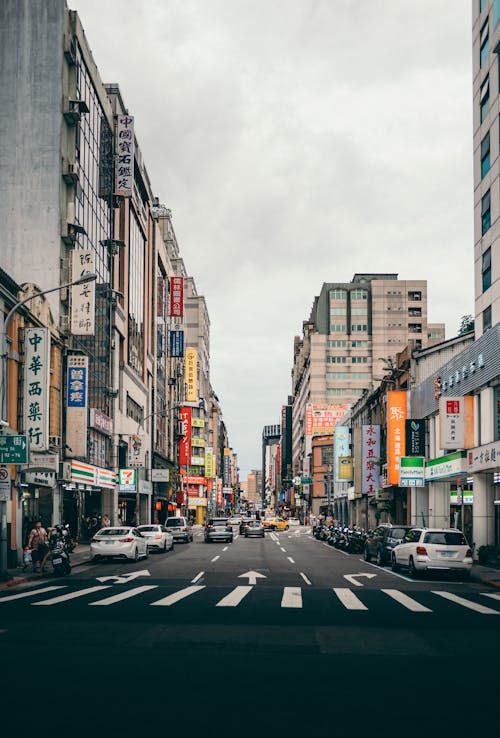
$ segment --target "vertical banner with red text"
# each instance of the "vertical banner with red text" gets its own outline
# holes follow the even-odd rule
[[[192,411],[191,407],[182,407],[180,411],[180,419],[182,427],[182,436],[179,442],[179,466],[183,467],[189,466],[191,462],[191,445],[192,423]]]
[[[184,311],[184,277],[170,277],[170,317],[183,317]]]

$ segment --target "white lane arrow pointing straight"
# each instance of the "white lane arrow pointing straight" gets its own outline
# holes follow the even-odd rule
[[[254,571],[249,571],[249,572],[239,575],[238,579],[239,578],[248,578],[249,582],[249,585],[254,585],[257,583],[257,579],[260,578],[267,578],[266,576]]]
[[[101,582],[112,581],[116,584],[126,583],[130,581],[139,577],[146,576],[151,576],[149,570],[141,570],[143,571],[134,572],[126,574],[120,575],[115,575],[95,578]]]
[[[364,577],[368,579],[372,579],[378,575],[371,573],[360,573],[358,574],[348,575],[344,575],[344,578],[350,582],[352,584],[360,587],[364,585],[356,580],[359,577]]]

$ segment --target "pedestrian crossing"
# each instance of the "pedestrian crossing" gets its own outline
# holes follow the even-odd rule
[[[62,606],[80,603],[85,606],[102,607],[120,606],[130,602],[148,607],[174,607],[191,600],[195,607],[235,608],[262,604],[288,611],[308,610],[319,606],[322,612],[328,612],[327,608],[350,612],[366,613],[384,609],[389,605],[415,615],[437,613],[445,607],[486,616],[500,615],[500,593],[472,592],[458,594],[443,590],[434,590],[409,594],[397,589],[367,589],[363,591],[342,587],[317,590],[307,587],[289,586],[273,588],[250,585],[239,585],[225,592],[223,587],[208,587],[204,585],[189,585],[172,592],[165,585],[149,584],[124,589],[115,585],[97,585],[71,589],[66,585],[48,586],[0,596],[0,612],[6,612],[9,605],[44,607]]]

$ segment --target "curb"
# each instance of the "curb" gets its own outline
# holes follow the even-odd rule
[[[7,588],[34,581],[43,581],[39,575],[35,574],[32,574],[20,577],[16,577],[10,580],[4,582],[0,582],[0,589]],[[72,569],[82,565],[90,562],[92,560],[89,558],[87,559],[83,559],[72,564]]]

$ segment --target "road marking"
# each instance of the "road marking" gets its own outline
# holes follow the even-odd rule
[[[446,591],[432,591],[432,593],[444,598],[459,605],[477,612],[481,614],[485,614],[500,615],[500,611],[497,611],[479,604],[475,603],[453,594]]]
[[[408,609],[414,612],[432,612],[432,610],[426,607],[410,597],[403,593],[398,590],[390,589],[384,589],[380,590]]]
[[[239,575],[238,579],[239,578],[248,578],[248,584],[250,585],[254,585],[257,583],[257,579],[262,578],[267,578],[266,576],[258,572],[252,571],[250,571]]]
[[[159,585],[143,585],[100,600],[88,603],[91,606],[105,606],[114,604],[123,600],[128,599],[140,594],[149,590],[156,589]]]
[[[59,586],[50,586],[35,590],[30,590],[30,591],[4,597],[0,598],[0,603],[3,602],[10,601],[37,595],[44,592],[48,592],[61,589],[66,587],[66,585]]]
[[[380,571],[382,571],[385,573],[390,574],[397,577],[409,582],[414,582],[414,580],[399,573],[394,572],[389,568],[384,568],[370,562],[367,562],[360,558],[359,561],[365,564],[373,567]]]
[[[220,557],[219,555],[215,556],[211,561],[212,563],[217,561]]]
[[[205,585],[200,585],[196,586],[191,586],[183,589],[177,592],[167,596],[150,604],[153,606],[170,606],[185,598],[186,598],[204,589],[205,589]]]
[[[496,600],[500,600],[500,594],[494,593],[481,593],[481,596],[485,596]]]
[[[227,546],[221,550],[223,551],[224,552],[228,550],[228,546]]]
[[[31,603],[32,606],[49,606],[73,599],[110,588],[110,585],[99,585],[97,586],[89,587],[52,598],[51,599],[38,602]]]
[[[253,588],[253,586],[243,585],[235,587],[235,589],[222,599],[215,605],[218,607],[236,607]]]
[[[281,608],[302,608],[302,591],[300,587],[284,587],[281,603]]]
[[[300,572],[300,575],[306,583],[307,584],[312,586],[312,583],[307,577],[304,573]]]
[[[203,571],[202,571],[198,573],[192,581],[191,579],[191,583],[194,584],[198,581],[204,576],[205,572]]]
[[[295,561],[289,556],[286,558],[293,564],[295,564]]]
[[[234,538],[234,541],[236,541],[240,536],[238,533]]]
[[[371,579],[377,576],[376,574],[366,573],[358,573],[360,574],[344,575],[344,576],[350,583],[356,586],[362,587],[363,585],[362,583],[357,581],[358,576],[359,577],[367,577],[365,578]]]
[[[286,553],[286,550],[282,547],[281,546],[281,550]]]
[[[349,610],[367,611],[368,609],[350,589],[346,588],[333,588],[334,592],[342,604]]]

